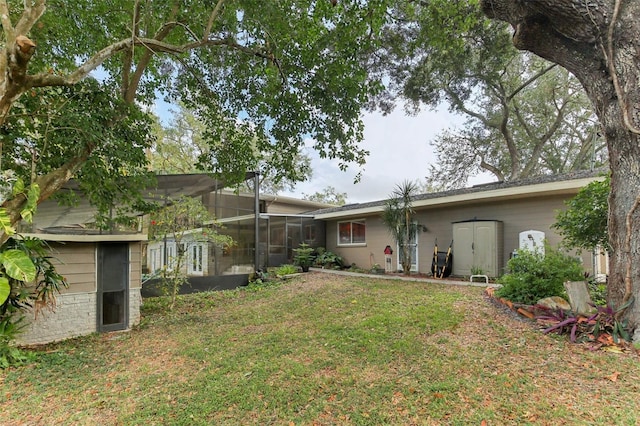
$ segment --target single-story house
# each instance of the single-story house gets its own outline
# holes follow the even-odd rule
[[[546,241],[552,246],[557,246],[562,239],[551,227],[558,211],[565,208],[565,201],[576,195],[579,190],[594,180],[605,179],[599,173],[586,171],[553,176],[543,176],[519,181],[485,184],[463,189],[418,195],[413,200],[416,222],[422,226],[412,248],[412,270],[430,274],[436,241],[440,250],[448,250],[450,245],[453,256],[453,275],[468,276],[473,272],[495,277],[503,274],[505,266],[515,250],[519,248],[521,234],[530,239],[543,233]],[[393,250],[391,261],[394,269],[402,270],[398,255],[400,251],[381,219],[385,200],[353,204],[313,212],[314,219],[326,222],[326,248],[340,255],[348,262],[366,268],[385,263],[384,249],[388,244]],[[585,270],[594,274],[606,274],[606,262],[604,257],[584,252],[581,256]]]
[[[394,251],[390,258],[393,268],[401,269],[398,248],[380,219],[386,200],[334,207],[291,198],[265,195],[226,193],[222,184],[204,175],[159,175],[157,187],[149,191],[149,198],[158,200],[165,196],[176,197],[183,194],[200,196],[238,244],[226,253],[195,251],[197,258],[207,262],[208,277],[199,277],[211,281],[222,280],[230,274],[237,274],[246,282],[248,272],[291,262],[294,250],[303,241],[315,247],[321,246],[342,256],[347,262],[366,268],[385,263],[385,249],[389,246]],[[138,323],[144,277],[163,260],[165,249],[160,249],[147,242],[145,220],[141,218],[137,229],[106,233],[91,229],[91,207],[82,203],[76,207],[61,207],[51,201],[39,206],[31,233],[49,242],[60,273],[67,278],[69,285],[58,297],[55,312],[40,311],[31,316],[29,326],[18,342],[24,344],[44,343],[99,331],[125,330]],[[520,238],[543,235],[547,242],[555,247],[561,240],[551,227],[555,221],[556,211],[565,208],[564,203],[587,184],[603,177],[595,172],[577,172],[558,176],[545,176],[514,182],[500,182],[444,192],[417,195],[413,202],[417,221],[423,227],[412,247],[413,270],[430,274],[435,243],[441,251],[450,247],[453,254],[453,274],[463,276],[480,271],[489,276],[501,275],[510,256],[521,244]],[[606,261],[599,255],[582,253],[585,270],[597,274],[606,274]],[[205,270],[203,264],[192,271],[197,275]]]

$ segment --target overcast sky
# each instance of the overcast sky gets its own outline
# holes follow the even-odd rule
[[[353,164],[345,173],[339,169],[337,160],[320,159],[312,149],[307,149],[307,153],[312,159],[313,176],[310,181],[298,184],[294,192],[280,194],[300,198],[304,194],[311,195],[332,185],[339,193],[347,193],[347,203],[356,203],[387,199],[396,186],[406,180],[423,182],[429,165],[437,160],[431,142],[440,131],[461,124],[464,120],[459,116],[450,115],[446,110],[436,111],[423,111],[415,116],[406,115],[400,106],[392,114],[385,116],[379,113],[367,113],[364,117],[365,128],[363,145],[370,153],[362,172],[362,178],[358,184],[352,183],[359,168]],[[487,177],[474,178],[473,184],[490,181]]]
[[[312,148],[312,141],[308,141],[306,152],[312,159],[313,176],[309,181],[298,184],[293,192],[283,192],[279,195],[302,198],[304,194],[311,195],[332,185],[338,193],[347,193],[347,203],[357,203],[387,199],[396,186],[406,180],[423,182],[429,165],[437,160],[431,143],[438,133],[445,129],[461,125],[465,118],[451,114],[444,108],[437,111],[425,110],[414,116],[407,115],[400,105],[391,114],[384,116],[378,112],[365,114],[363,119],[365,124],[363,146],[370,154],[362,170],[360,183],[354,184],[354,179],[360,167],[350,164],[347,171],[341,171],[338,166],[338,160],[321,159]],[[171,119],[171,106],[162,102],[157,102],[156,111],[164,125],[168,125]],[[490,176],[486,175],[470,179],[469,185],[496,180]]]

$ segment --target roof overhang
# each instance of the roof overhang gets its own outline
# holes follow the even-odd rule
[[[163,201],[166,199],[176,199],[182,196],[196,196],[224,188],[226,183],[222,180],[216,179],[207,174],[201,173],[195,173],[193,174],[178,174],[156,175],[154,177],[155,181],[143,190],[143,198],[147,201]],[[65,190],[80,191],[79,186],[77,181],[72,179],[63,185],[61,190]],[[254,172],[248,172],[245,177],[245,180],[251,179],[255,174]]]
[[[70,242],[85,243],[108,242],[139,242],[148,240],[148,236],[145,234],[98,234],[94,235],[74,234],[57,234],[35,233],[20,234],[24,237],[30,237],[39,239],[50,242]]]
[[[577,179],[508,187],[475,191],[429,198],[415,200],[412,206],[417,209],[437,208],[456,205],[462,205],[483,202],[542,197],[556,195],[574,195],[582,188],[592,182],[605,180],[604,175]],[[315,214],[315,219],[326,220],[378,214],[383,212],[385,207],[384,202],[375,205],[361,208],[351,208],[347,210],[339,210],[323,213]]]
[[[235,223],[245,221],[255,221],[255,214],[250,214],[248,215],[244,215],[225,218],[221,219],[217,219],[214,221],[206,221],[204,225],[215,224],[213,223],[225,225],[223,224]],[[259,213],[259,219],[267,220],[271,218],[281,217],[286,218],[296,218],[313,219],[316,217],[311,214],[280,213],[279,213]]]

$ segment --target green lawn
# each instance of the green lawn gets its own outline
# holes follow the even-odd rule
[[[262,289],[209,293],[181,298],[172,313],[163,312],[159,299],[145,302],[142,325],[129,333],[96,335],[38,349],[35,364],[0,372],[0,422],[4,425],[39,424],[126,425],[135,424],[236,425],[402,425],[441,424],[477,425],[534,424],[611,424],[630,425],[640,423],[640,364],[637,355],[593,352],[555,336],[545,336],[528,323],[513,318],[484,299],[482,289],[309,273],[280,285]]]

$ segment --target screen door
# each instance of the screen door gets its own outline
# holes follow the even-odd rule
[[[101,243],[98,247],[98,290],[97,295],[98,331],[106,331],[123,330],[128,327],[128,304],[129,282],[128,276],[129,264],[129,248],[127,243]]]

